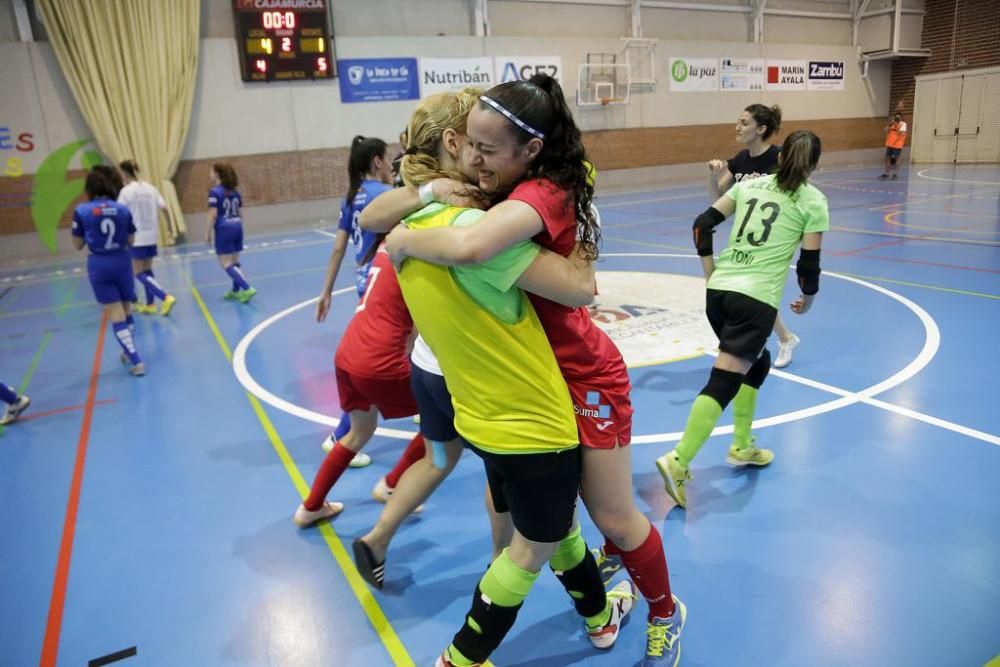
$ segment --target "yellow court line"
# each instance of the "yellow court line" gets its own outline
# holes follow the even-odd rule
[[[901,227],[908,229],[943,232],[948,232],[956,234],[967,234],[996,235],[996,230],[985,230],[981,231],[960,229],[941,227],[934,227],[915,225],[909,223],[897,221],[895,217],[901,213],[913,214],[913,211],[893,211],[884,215],[883,220],[888,224]],[[952,214],[939,214],[947,216]]]
[[[847,276],[861,279],[922,288],[945,292],[996,300],[1000,300],[1000,295],[991,294],[932,285],[898,280],[877,276],[872,276],[842,272],[838,270],[836,273]]]
[[[698,358],[705,356],[707,353],[703,350],[692,354],[680,356],[664,360],[655,361],[629,365],[628,369],[639,368],[643,368],[661,365],[663,365]]]
[[[995,247],[1000,246],[1000,241],[987,241],[954,237],[950,238],[911,234],[905,234],[890,232],[885,232],[867,229],[831,225],[831,231],[852,233],[902,239],[906,240],[929,241],[957,244],[979,245],[984,246]]]
[[[328,522],[321,522],[318,528],[366,615],[371,623],[396,667],[416,667],[414,662],[354,565],[339,537]],[[269,440],[301,498],[305,499],[309,495],[310,488],[257,398],[248,392],[244,392],[248,399]],[[232,363],[232,353],[196,287],[191,283],[190,289],[219,346],[228,361]]]

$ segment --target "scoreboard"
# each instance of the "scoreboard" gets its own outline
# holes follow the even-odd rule
[[[282,81],[333,78],[336,74],[336,63],[332,51],[328,18],[329,0],[233,0],[237,44],[243,81]]]

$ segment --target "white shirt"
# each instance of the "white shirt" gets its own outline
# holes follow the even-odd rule
[[[426,372],[441,376],[444,375],[435,356],[422,337],[418,335],[414,342],[413,349],[411,353],[411,362],[418,367]]]
[[[147,182],[133,181],[123,187],[118,196],[118,202],[127,206],[132,215],[134,224],[137,230],[134,239],[134,246],[145,246],[156,245],[158,240],[158,217],[159,209],[166,208],[166,203],[156,188]]]

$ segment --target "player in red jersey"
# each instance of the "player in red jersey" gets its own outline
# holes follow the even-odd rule
[[[342,337],[335,356],[336,379],[342,412],[350,414],[351,426],[346,435],[335,443],[321,465],[313,482],[309,496],[295,511],[294,522],[302,528],[321,520],[335,516],[343,510],[342,502],[326,502],[326,496],[355,456],[370,440],[377,427],[379,412],[386,420],[417,415],[418,409],[410,388],[410,370],[409,351],[413,334],[413,323],[403,299],[395,273],[383,248],[379,248],[369,270],[367,287],[352,319]],[[418,433],[411,441],[397,467],[404,469],[424,456],[425,448],[422,436]]]
[[[504,200],[491,208],[480,222],[466,228],[445,228],[416,231],[397,226],[386,241],[395,264],[409,256],[444,265],[485,262],[516,242],[530,238],[543,247],[567,256],[578,243],[586,256],[596,260],[599,230],[590,206],[594,187],[588,182],[589,170],[580,135],[557,82],[544,74],[525,81],[508,82],[492,88],[469,114],[468,128],[481,190]],[[660,533],[634,505],[629,448],[632,411],[628,374],[620,353],[608,336],[594,325],[585,308],[569,308],[532,295],[532,300],[573,397],[583,451],[582,497],[589,513],[606,538],[604,554],[623,563],[650,606],[647,631],[647,653],[642,665],[674,665],[680,651],[679,638],[686,610],[671,593]],[[378,228],[381,221],[394,221],[421,207],[421,200],[450,200],[469,186],[442,178],[417,191],[407,187],[386,194],[362,212],[361,227]]]

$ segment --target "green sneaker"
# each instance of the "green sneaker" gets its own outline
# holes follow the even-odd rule
[[[749,465],[756,466],[767,466],[774,460],[774,454],[772,450],[765,449],[761,449],[755,446],[756,437],[752,437],[750,445],[744,448],[739,448],[734,444],[730,446],[726,460],[730,465],[741,466]]]
[[[250,301],[257,292],[256,288],[250,287],[249,289],[245,290],[238,293],[237,298],[240,302],[245,304]]]
[[[672,451],[656,459],[656,466],[664,481],[665,490],[680,507],[686,507],[686,496],[685,485],[692,477],[688,468],[680,463],[675,452]]]
[[[237,291],[231,290],[224,293],[224,299],[229,300],[237,300],[239,297],[239,292]]]

